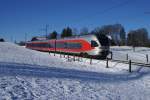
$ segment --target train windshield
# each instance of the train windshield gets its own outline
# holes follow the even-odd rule
[[[98,47],[98,43],[96,41],[92,40],[91,43],[91,47]]]
[[[97,37],[102,46],[109,46],[109,39],[106,35],[100,34],[96,34]]]

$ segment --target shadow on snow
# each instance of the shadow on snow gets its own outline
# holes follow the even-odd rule
[[[55,78],[62,78],[71,79],[75,79],[83,81],[87,81],[104,82],[118,82],[131,80],[135,80],[140,78],[144,76],[145,75],[150,74],[150,72],[139,72],[141,71],[131,73],[123,74],[107,73],[93,72],[87,71],[83,71],[72,69],[67,69],[55,67],[51,67],[35,65],[24,64],[12,63],[0,62],[0,75],[7,76],[14,76],[18,75],[30,77],[34,77]]]

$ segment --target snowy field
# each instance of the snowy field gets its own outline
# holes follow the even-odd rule
[[[61,58],[58,54],[55,56],[52,54],[44,53],[27,49],[23,47],[20,47],[14,44],[5,42],[7,43],[0,43],[0,100],[149,100],[150,96],[150,68],[146,68],[142,66],[132,66],[132,73],[128,73],[128,64],[124,64],[115,62],[109,62],[109,68],[106,68],[106,61],[94,60],[92,61],[92,65],[90,65],[90,59],[84,58],[74,62],[71,58],[69,61],[65,58]],[[120,59],[125,60],[127,52],[129,55],[129,59],[139,62],[146,62],[145,54],[150,55],[150,48],[136,48],[136,51],[134,53],[131,47],[112,47],[111,49],[114,55],[113,54],[114,59]]]
[[[128,59],[132,60],[133,62],[146,63],[149,63],[150,65],[150,48],[142,47],[135,47],[135,51],[134,52],[133,47],[130,47],[124,46],[120,48],[121,47],[113,46],[115,47],[111,47],[111,51],[113,51],[113,59],[120,60],[124,60],[125,61],[127,57],[127,53],[128,55]],[[149,60],[148,61],[148,62],[147,61],[146,55],[148,55]]]

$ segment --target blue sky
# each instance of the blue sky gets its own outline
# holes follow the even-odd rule
[[[43,35],[46,33],[41,29],[45,28],[45,24],[49,24],[48,32],[53,32],[51,31],[55,30],[60,33],[62,29],[68,26],[72,28],[75,28],[79,30],[84,27],[90,28],[88,29],[91,30],[97,27],[101,27],[103,25],[120,23],[121,24],[125,27],[126,33],[130,30],[132,30],[143,27],[148,29],[148,30],[150,34],[150,10],[149,3],[150,5],[150,0],[0,0],[0,37],[4,37],[5,39],[9,41],[12,39],[17,41],[24,40],[25,34],[26,33],[27,33],[28,41],[33,36]],[[147,14],[144,13],[147,12]]]

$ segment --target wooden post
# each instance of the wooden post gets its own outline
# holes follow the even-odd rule
[[[78,56],[78,62],[80,62],[80,56]]]
[[[131,72],[131,60],[129,60],[129,72]]]
[[[128,62],[128,54],[126,54],[126,59]]]
[[[80,57],[80,61],[82,62],[83,61],[83,57]]]
[[[69,55],[67,55],[68,60],[69,62]]]
[[[148,58],[148,54],[146,54],[146,59],[148,64],[149,59]]]
[[[106,60],[106,68],[110,68],[108,66],[108,62],[109,60],[107,57]]]
[[[79,60],[81,63],[81,57],[79,55]]]
[[[90,57],[90,64],[92,64],[92,57]]]
[[[55,48],[54,55],[55,57],[56,49],[56,39],[55,41]]]
[[[73,61],[75,61],[75,55],[73,55]]]
[[[133,52],[135,52],[135,46],[133,46]]]
[[[111,53],[110,51],[111,55],[111,59],[112,59],[113,55],[112,51]]]
[[[61,52],[60,54],[60,59],[61,57]]]
[[[64,57],[65,59],[65,55],[64,53]]]

